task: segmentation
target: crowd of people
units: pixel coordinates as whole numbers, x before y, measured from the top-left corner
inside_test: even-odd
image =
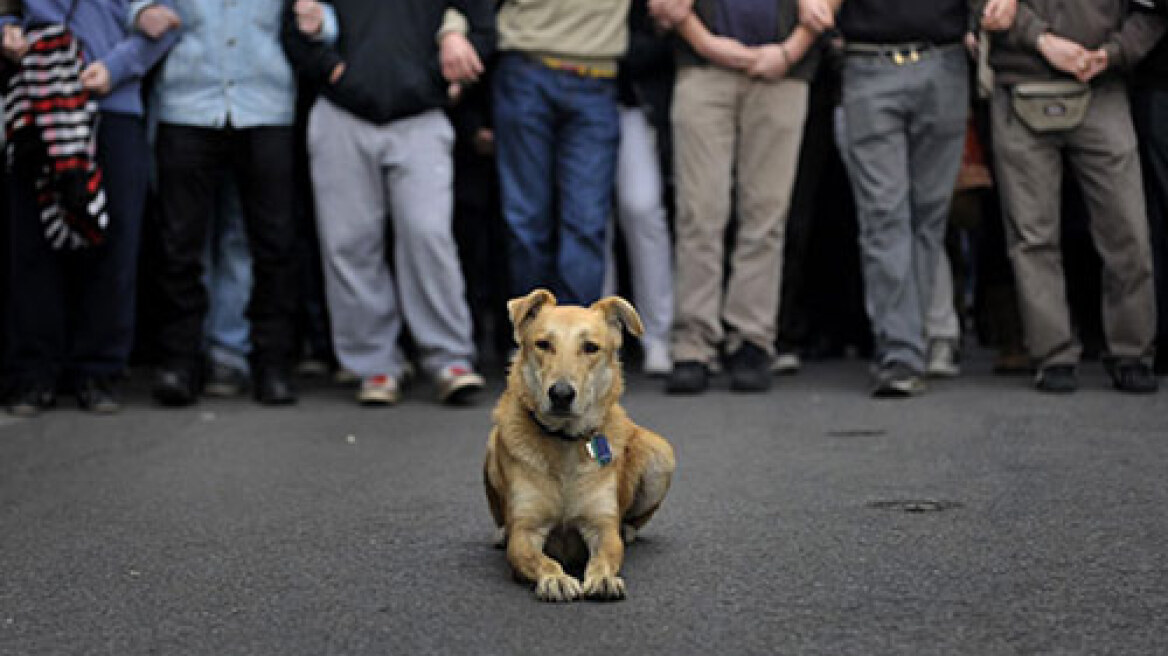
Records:
[[[898,398],[921,394],[926,376],[957,376],[965,330],[998,349],[996,371],[1033,371],[1040,392],[1072,393],[1083,357],[1099,357],[1118,391],[1155,393],[1168,330],[1168,5],[1162,0],[612,0],[394,0],[0,0],[5,94],[3,381],[11,414],[34,416],[70,392],[85,411],[118,412],[120,383],[133,359],[152,364],[152,396],[163,406],[188,406],[204,395],[252,394],[263,405],[296,403],[295,375],[328,371],[353,382],[360,404],[392,405],[415,372],[429,377],[441,404],[468,404],[483,387],[482,364],[512,349],[504,302],[542,286],[564,303],[589,304],[618,291],[630,295],[645,323],[639,364],[672,394],[701,394],[724,367],[733,392],[766,392],[775,374],[798,372],[804,358],[853,350],[871,358],[872,396]]]

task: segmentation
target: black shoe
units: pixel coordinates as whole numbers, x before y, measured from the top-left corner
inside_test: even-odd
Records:
[[[203,392],[210,397],[229,398],[242,395],[248,389],[249,379],[248,374],[242,369],[213,361],[208,365],[207,376]]]
[[[153,390],[153,397],[162,405],[170,407],[179,407],[191,405],[197,402],[198,397],[192,375],[187,371],[179,369],[161,368],[156,372]]]
[[[876,372],[874,385],[871,393],[874,398],[889,399],[908,398],[922,394],[925,390],[925,385],[920,373],[900,362],[892,362],[880,367]]]
[[[56,399],[55,391],[52,386],[44,383],[28,383],[17,387],[9,407],[9,411],[13,416],[29,418],[37,416],[43,410],[51,408],[55,405]]]
[[[119,412],[121,407],[116,397],[112,383],[107,377],[87,377],[78,382],[75,390],[75,394],[80,408],[84,410],[100,414],[111,414]]]
[[[771,384],[770,362],[771,358],[765,350],[749,342],[744,342],[734,353],[729,356],[727,363],[730,376],[730,390],[738,392],[765,392],[770,388]]]
[[[1074,365],[1059,364],[1044,367],[1039,370],[1035,381],[1036,389],[1043,392],[1058,394],[1067,394],[1076,391],[1078,387],[1076,368]]]
[[[666,394],[699,394],[707,390],[709,373],[706,365],[701,362],[689,360],[674,362],[673,369],[666,382]]]
[[[1138,360],[1128,359],[1105,363],[1105,367],[1112,379],[1114,387],[1118,390],[1126,393],[1139,394],[1152,394],[1158,391],[1158,382],[1152,368],[1145,363]]]
[[[257,402],[266,405],[290,405],[297,403],[297,397],[292,385],[290,377],[284,370],[277,368],[264,368],[257,371],[255,378],[254,397]]]

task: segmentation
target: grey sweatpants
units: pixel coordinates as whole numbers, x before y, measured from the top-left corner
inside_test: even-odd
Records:
[[[397,343],[404,319],[421,351],[421,367],[431,375],[448,365],[468,366],[473,357],[472,325],[452,230],[453,199],[452,128],[440,109],[379,125],[362,120],[322,97],[313,107],[308,124],[308,143],[333,341],[340,365],[362,376],[386,374],[398,378],[404,366]],[[392,219],[395,273],[392,277],[386,259],[387,219]]]

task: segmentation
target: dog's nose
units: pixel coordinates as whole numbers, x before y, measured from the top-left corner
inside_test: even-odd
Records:
[[[552,404],[553,408],[560,409],[565,409],[569,408],[576,395],[574,388],[568,383],[564,381],[558,381],[548,389],[548,397]]]

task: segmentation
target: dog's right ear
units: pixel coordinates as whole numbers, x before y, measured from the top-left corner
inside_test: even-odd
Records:
[[[528,323],[535,318],[544,305],[554,306],[558,303],[556,297],[549,291],[541,288],[535,290],[523,297],[515,298],[509,301],[507,306],[512,325],[513,325],[516,343],[522,344],[521,335]]]

